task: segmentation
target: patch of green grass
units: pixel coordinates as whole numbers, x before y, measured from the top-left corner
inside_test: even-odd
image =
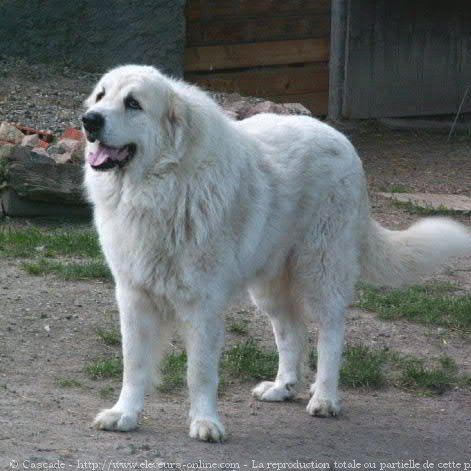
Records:
[[[408,213],[413,215],[424,216],[451,216],[462,215],[463,212],[447,208],[443,206],[436,208],[429,206],[420,206],[415,203],[411,201],[405,202],[397,201],[393,200],[393,205],[399,208],[404,210]]]
[[[414,286],[398,289],[388,289],[372,287],[368,285],[362,285],[359,290],[359,298],[356,307],[376,312],[383,319],[394,320],[401,319],[429,325],[440,326],[460,330],[467,332],[471,330],[471,294],[456,294],[456,289],[453,285],[441,283],[433,283],[421,286]]]
[[[233,376],[245,379],[263,379],[272,378],[276,375],[278,362],[278,356],[277,351],[267,350],[260,347],[253,338],[249,338],[237,344],[227,350],[223,355],[222,366],[223,371]]]
[[[423,361],[415,358],[405,360],[398,379],[399,385],[408,389],[413,388],[427,394],[442,394],[452,387],[458,381],[456,365],[452,359],[448,357],[441,357],[439,360],[440,366],[426,367]]]
[[[81,382],[75,379],[67,378],[57,378],[56,381],[57,385],[62,388],[67,388],[80,387],[82,386]]]
[[[461,384],[466,385],[464,377],[458,376],[458,368],[455,361],[447,355],[442,355],[437,358],[427,359],[427,365],[424,359],[419,358],[409,355],[401,355],[396,352],[388,352],[387,357],[387,361],[393,370],[389,381],[396,386],[410,390],[414,390],[426,395],[437,394],[442,394],[456,384]]]
[[[85,372],[93,379],[112,378],[116,378],[122,375],[123,366],[121,357],[112,357],[94,361],[87,364],[85,368]]]
[[[41,258],[30,262],[24,262],[22,265],[27,272],[34,275],[39,275],[52,274],[60,278],[67,280],[90,279],[112,280],[112,276],[110,271],[105,262],[101,260],[84,260],[70,261],[50,260],[45,258]]]
[[[0,226],[0,256],[11,258],[26,258],[30,260],[22,262],[23,268],[29,273],[35,275],[52,274],[67,280],[84,279],[94,279],[111,280],[112,276],[104,261],[96,234],[92,229],[83,227],[77,228],[64,227],[48,228],[28,226],[22,227],[14,227],[10,225]]]
[[[463,374],[459,380],[459,382],[460,384],[466,387],[471,387],[471,374]]]
[[[121,344],[121,335],[119,329],[116,327],[112,327],[107,329],[101,328],[97,329],[97,334],[103,341],[106,345],[111,346],[117,346]]]
[[[96,233],[91,230],[86,230],[82,229],[76,230],[55,229],[51,230],[40,229],[35,227],[27,227],[15,228],[7,226],[0,229],[0,256],[20,258],[29,258],[36,255],[47,257],[63,256],[68,257],[79,256],[92,258],[101,256],[101,252]]]
[[[387,355],[385,349],[371,348],[362,344],[346,345],[343,354],[343,359],[340,374],[340,383],[344,386],[354,388],[361,388],[374,389],[379,388],[385,385],[386,381],[383,368],[387,360]],[[317,370],[317,362],[318,358],[316,349],[312,349],[309,353],[308,362],[309,367],[313,370]]]
[[[98,394],[100,398],[105,399],[109,398],[114,392],[114,388],[111,386],[107,386],[103,387],[98,390]]]
[[[343,362],[340,373],[340,381],[342,385],[354,388],[366,388],[371,389],[383,387],[386,381],[383,371],[383,367],[386,361],[386,355],[384,349],[373,349],[361,344],[356,345],[347,345],[343,354]]]
[[[78,228],[74,227],[47,228],[30,226],[16,227],[7,224],[0,227],[0,257],[15,258],[25,258],[30,260],[22,262],[23,269],[33,275],[53,274],[66,280],[89,279],[111,280],[111,274],[103,259],[96,234],[92,229],[82,227]]]
[[[424,394],[442,394],[453,386],[459,384],[466,387],[471,385],[471,377],[458,375],[458,368],[454,360],[447,355],[443,355],[431,361],[432,366],[426,366],[424,360],[411,356],[406,356],[378,348],[371,348],[362,344],[346,345],[343,356],[343,362],[340,374],[340,382],[344,387],[374,389],[390,384],[398,387],[420,392]],[[309,365],[312,369],[316,369],[317,356],[315,350],[311,350],[309,357]]]
[[[404,355],[381,348],[369,347],[362,344],[346,345],[343,355],[343,362],[340,373],[340,382],[342,386],[352,388],[375,389],[388,385],[392,385],[412,391],[417,391],[424,394],[442,394],[456,384],[471,388],[471,375],[459,376],[457,365],[451,357],[444,355],[434,359],[427,359],[427,366],[423,359]],[[221,363],[220,387],[229,379],[248,380],[273,379],[277,373],[278,355],[275,351],[262,348],[253,338],[248,338],[234,345],[225,351]],[[186,383],[187,355],[184,351],[175,351],[168,354],[162,362],[159,392],[167,393],[184,387]],[[86,365],[85,371],[93,379],[113,378],[122,376],[122,360],[116,356],[92,362]],[[315,371],[318,355],[314,349],[309,352],[309,366]],[[113,388],[107,387],[100,395],[108,395],[113,392]]]
[[[441,368],[450,372],[451,373],[457,373],[458,369],[457,365],[454,359],[451,357],[447,355],[441,355],[438,359]]]
[[[226,331],[231,333],[235,333],[241,335],[247,335],[248,333],[248,322],[246,321],[231,321],[226,327]]]
[[[230,347],[223,355],[221,362],[220,387],[229,376],[235,378],[247,380],[254,379],[265,379],[274,377],[277,371],[278,357],[277,353],[273,351],[262,349],[253,338],[249,338]],[[186,379],[187,356],[185,352],[181,351],[169,353],[164,359],[161,368],[161,380],[158,389],[161,392],[167,392],[181,388],[185,385]]]
[[[387,193],[406,193],[410,192],[410,189],[404,185],[403,185],[399,183],[390,183],[392,184],[385,185],[380,188],[381,191]]]
[[[168,354],[163,360],[161,368],[161,372],[160,383],[157,389],[161,392],[169,392],[173,390],[182,388],[186,382],[186,376],[187,356],[185,351],[176,351]]]

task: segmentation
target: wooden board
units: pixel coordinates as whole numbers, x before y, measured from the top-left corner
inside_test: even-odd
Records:
[[[282,67],[257,69],[241,72],[233,72],[207,73],[203,74],[193,73],[186,74],[185,79],[211,91],[230,92],[237,92],[242,95],[270,97],[279,95],[302,94],[323,91],[328,92],[329,73],[327,63],[299,67]]]
[[[449,2],[433,2],[422,0],[365,0],[360,2],[349,1],[349,11],[348,38],[343,115],[349,118],[367,118],[451,114],[456,113],[465,91],[471,83],[471,7],[469,0],[456,0]],[[464,103],[463,112],[471,112],[471,98]]]
[[[345,79],[345,61],[347,38],[348,0],[332,0],[331,11],[330,16],[331,20],[330,43],[329,74],[329,93],[328,116],[331,120],[336,121],[340,119],[342,115],[343,98]]]
[[[307,15],[301,14],[284,17],[250,18],[216,19],[208,21],[187,22],[186,46],[199,46],[233,44],[253,42],[273,41],[316,38],[329,36],[330,26],[330,17],[327,13],[320,15]]]
[[[188,0],[186,9],[187,27],[187,47],[185,55],[185,79],[213,91],[236,92],[248,96],[257,96],[280,102],[301,102],[316,115],[325,115],[327,111],[329,80],[328,62],[329,56],[331,0]]]
[[[187,20],[193,20],[247,16],[257,16],[259,17],[302,13],[306,15],[328,13],[330,10],[330,0],[187,0],[186,14]]]
[[[321,62],[327,62],[329,55],[329,38],[316,38],[315,39],[280,41],[263,42],[250,44],[242,44],[226,46],[221,45],[215,46],[191,47],[185,50],[185,72],[200,71],[208,71],[249,67],[275,65]]]

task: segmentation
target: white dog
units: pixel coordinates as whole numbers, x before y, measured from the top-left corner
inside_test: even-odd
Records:
[[[87,101],[87,111],[82,118],[87,138],[85,180],[103,250],[114,277],[121,320],[124,366],[123,388],[115,406],[98,414],[94,422],[99,429],[126,431],[136,428],[143,408],[145,390],[155,377],[171,323],[176,324],[184,339],[188,356],[188,385],[191,402],[190,437],[219,442],[226,435],[217,413],[218,362],[223,345],[224,331],[222,313],[232,296],[247,286],[256,305],[270,316],[279,352],[279,369],[275,380],[260,383],[252,393],[262,401],[282,401],[294,397],[300,378],[306,320],[315,319],[319,326],[317,375],[306,410],[312,415],[326,416],[339,414],[338,385],[346,310],[354,294],[355,283],[360,279],[384,285],[398,285],[430,272],[451,257],[471,250],[471,236],[463,226],[446,219],[425,219],[405,231],[389,231],[370,218],[363,165],[347,138],[321,121],[308,117],[261,114],[237,123],[229,118],[207,94],[193,86],[166,77],[150,66],[121,66],[104,75]]]

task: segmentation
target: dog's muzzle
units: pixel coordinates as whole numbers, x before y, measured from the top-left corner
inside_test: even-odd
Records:
[[[92,111],[85,113],[82,117],[82,121],[84,129],[86,133],[87,139],[91,142],[93,142],[99,138],[99,135],[105,124],[105,119],[103,115],[97,112]]]

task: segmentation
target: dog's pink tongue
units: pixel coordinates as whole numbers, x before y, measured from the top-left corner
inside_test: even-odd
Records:
[[[93,152],[89,152],[87,158],[88,163],[94,167],[102,165],[107,159],[120,161],[125,159],[128,155],[128,151],[124,148],[121,149],[109,147],[103,144],[99,143],[97,149]]]

